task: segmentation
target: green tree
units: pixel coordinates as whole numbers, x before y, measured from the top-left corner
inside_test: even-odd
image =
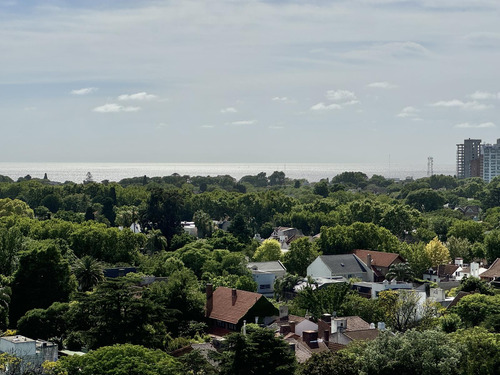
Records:
[[[337,283],[325,286],[318,290],[315,285],[311,284],[308,285],[301,290],[293,301],[293,305],[302,310],[308,311],[315,319],[319,319],[323,313],[330,313],[334,311],[339,311],[347,296],[352,293],[351,290],[351,285],[348,283]]]
[[[23,248],[23,235],[18,227],[4,228],[0,228],[0,274],[4,275],[9,276],[14,272],[17,265],[18,259],[18,254]]]
[[[67,315],[70,307],[69,303],[55,302],[46,309],[33,309],[26,312],[26,314],[21,317],[17,323],[17,332],[27,337],[34,337],[55,342],[62,346],[68,326],[68,317]]]
[[[1,280],[0,285],[0,330],[3,330],[7,328],[9,324],[9,309],[11,298],[11,288],[4,284],[4,280]]]
[[[60,246],[53,241],[48,240],[46,241],[34,241],[29,244],[29,249],[21,255],[18,269],[14,275],[14,279],[12,285],[12,299],[10,313],[11,321],[17,321],[27,311],[34,308],[46,308],[54,302],[67,302],[71,293],[76,289],[76,282],[75,278],[72,274],[68,263],[62,256]]]
[[[280,338],[275,336],[273,331],[261,328],[250,329],[250,327],[246,330],[250,331],[246,336],[242,334],[238,333],[227,336],[226,350],[222,353],[220,360],[220,373],[223,375],[249,375],[253,374],[266,375],[289,375],[295,372],[297,365],[294,353],[289,349],[289,345]]]
[[[184,207],[185,201],[181,190],[176,189],[164,190],[160,188],[156,188],[151,191],[143,217],[143,221],[150,223],[153,228],[161,230],[163,234],[167,239],[169,246],[173,236],[181,231],[180,222],[181,213]]]
[[[434,211],[438,209],[442,208],[445,202],[444,198],[441,193],[438,192],[431,189],[418,189],[420,190],[413,191],[408,194],[406,198],[406,204],[422,212],[427,212]]]
[[[211,237],[214,230],[214,224],[209,214],[201,210],[197,210],[193,216],[193,220],[197,229],[199,238]]]
[[[358,375],[359,367],[355,364],[356,355],[347,351],[342,350],[335,353],[329,351],[313,354],[307,361],[299,366],[298,375]]]
[[[291,243],[290,248],[288,252],[284,254],[283,258],[283,262],[289,273],[299,274],[297,275],[305,276],[307,272],[307,268],[316,258],[319,254],[314,248],[312,243],[307,237],[303,237],[296,240]]]
[[[478,222],[470,220],[464,221],[458,220],[451,226],[448,232],[448,237],[453,236],[457,238],[464,238],[468,240],[472,243],[479,242],[483,242],[485,228],[483,223]]]
[[[465,296],[453,307],[453,311],[459,316],[466,327],[471,327],[479,325],[485,321],[490,316],[500,314],[500,295],[491,296],[477,293]]]
[[[100,282],[104,280],[103,268],[100,262],[89,256],[85,256],[76,261],[73,268],[73,271],[76,277],[78,284],[78,290],[85,292],[91,290]]]
[[[475,327],[471,329],[460,329],[451,336],[454,341],[462,345],[463,358],[459,365],[462,374],[467,375],[474,375],[478,374],[485,375],[493,375],[498,374],[498,369],[500,369],[500,334],[490,333],[485,328]]]
[[[385,321],[394,331],[404,332],[419,325],[419,321],[423,323],[434,316],[436,312],[435,307],[429,303],[422,305],[420,301],[420,297],[419,293],[412,290],[406,290],[402,289],[397,291],[389,290],[380,292],[379,297],[379,306],[383,309],[385,316]]]
[[[381,333],[375,340],[367,342],[363,351],[356,359],[356,363],[361,369],[360,374],[380,375],[388,374],[450,375],[459,374],[458,366],[462,357],[460,347],[451,340],[445,333],[431,330],[420,332],[411,330],[403,334],[392,335],[389,331]]]
[[[281,249],[280,245],[278,241],[273,239],[268,239],[263,241],[263,242],[257,249],[254,255],[254,260],[259,262],[270,261],[275,261],[281,259]]]
[[[147,233],[146,238],[147,236],[146,242],[144,248],[146,253],[150,255],[157,251],[166,250],[168,245],[167,240],[163,235],[161,231],[156,229],[152,229]]]
[[[470,292],[474,292],[489,295],[494,295],[494,290],[488,283],[484,281],[479,278],[473,277],[464,277],[460,280],[460,284],[458,287],[458,291]]]
[[[500,258],[500,230],[491,230],[485,237],[484,241],[487,261],[492,264],[496,258]]]
[[[30,218],[34,218],[34,213],[32,209],[24,202],[15,198],[14,200],[7,198],[3,199],[0,199],[0,217],[14,215],[25,216]]]
[[[62,357],[55,365],[53,375],[60,374],[64,370],[69,375],[125,375],[180,375],[184,373],[180,365],[174,358],[162,351],[149,349],[138,345],[123,344],[110,346],[97,349],[88,353],[83,356],[74,356]]]

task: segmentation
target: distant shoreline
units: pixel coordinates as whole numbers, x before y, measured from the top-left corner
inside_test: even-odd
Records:
[[[390,164],[362,163],[76,163],[54,162],[50,163],[34,162],[0,162],[0,175],[8,176],[14,180],[29,175],[34,178],[42,178],[46,172],[49,180],[60,182],[71,181],[79,183],[85,179],[87,172],[91,172],[95,181],[99,182],[104,180],[117,181],[126,178],[145,176],[151,177],[166,176],[175,173],[192,176],[206,176],[229,175],[238,180],[245,175],[255,175],[263,171],[268,175],[275,171],[283,171],[288,178],[299,179],[305,179],[313,183],[325,178],[331,178],[340,173],[347,171],[360,171],[371,177],[374,173],[389,178],[403,179],[407,177],[419,178],[427,176],[426,165]],[[434,166],[434,174],[455,175],[455,165]]]

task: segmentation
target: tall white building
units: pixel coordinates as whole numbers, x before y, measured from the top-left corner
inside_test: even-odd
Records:
[[[498,139],[496,144],[482,144],[483,168],[483,180],[488,183],[495,177],[500,175],[500,139]]]

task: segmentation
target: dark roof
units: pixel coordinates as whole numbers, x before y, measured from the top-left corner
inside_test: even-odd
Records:
[[[486,271],[480,274],[480,277],[483,278],[493,278],[500,277],[500,258],[497,258]]]
[[[460,266],[459,265],[451,264],[447,264],[445,265],[439,265],[438,268],[438,275],[441,276],[453,276],[453,275],[457,270]]]
[[[372,261],[372,266],[381,267],[390,267],[398,258],[401,262],[405,262],[405,259],[400,256],[399,254],[368,250],[356,249],[352,252],[359,258],[366,263],[367,259],[367,255],[371,255]]]
[[[261,298],[268,300],[261,294],[240,290],[235,290],[235,297],[233,297],[233,289],[224,287],[219,287],[213,292],[212,299],[212,306],[209,318],[231,323],[236,325]]]
[[[447,309],[449,309],[453,307],[464,297],[473,293],[468,292],[460,291],[455,297],[452,302],[448,305]]]
[[[339,255],[324,255],[319,257],[330,270],[334,274],[342,274],[363,272],[367,272],[366,265],[358,258],[352,254],[341,254]]]

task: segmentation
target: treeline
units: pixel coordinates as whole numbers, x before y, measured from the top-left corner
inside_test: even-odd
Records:
[[[310,313],[317,318],[324,312],[338,311],[346,315],[358,315],[371,322],[386,321],[393,331],[410,332],[415,328],[425,333],[400,333],[395,339],[384,335],[373,343],[351,348],[339,356],[322,355],[299,367],[268,334],[257,329],[251,337],[234,336],[215,367],[195,354],[186,361],[172,359],[168,354],[192,342],[204,342],[206,327],[203,315],[205,283],[255,291],[256,286],[247,267],[248,261],[282,260],[290,273],[276,285],[276,298],[283,302],[318,254],[343,254],[358,248],[400,253],[408,262],[408,273],[418,278],[430,267],[446,263],[453,258],[491,262],[500,256],[500,178],[486,184],[479,179],[457,180],[447,175],[399,182],[375,175],[370,178],[359,172],[349,172],[315,183],[288,179],[282,171],[268,176],[264,173],[235,180],[231,176],[197,177],[175,175],[155,178],[143,177],[114,181],[55,184],[46,179],[23,178],[16,182],[0,175],[0,330],[14,329],[27,336],[51,340],[66,348],[95,350],[91,356],[61,361],[68,373],[107,373],[91,365],[92,361],[103,366],[110,355],[128,356],[140,368],[140,357],[157,359],[168,371],[153,370],[149,373],[203,373],[237,374],[243,357],[258,368],[260,362],[283,367],[283,373],[323,374],[319,368],[344,369],[349,365],[353,372],[330,372],[334,373],[431,373],[458,373],[440,371],[454,361],[477,364],[474,354],[462,354],[465,347],[473,351],[483,344],[460,340],[472,334],[484,338],[498,351],[500,304],[492,289],[476,281],[463,284],[456,292],[481,290],[481,294],[465,297],[449,315],[430,308],[429,319],[418,325],[398,326],[397,296],[392,295],[373,301],[358,297],[347,287],[316,290],[310,285],[294,300],[287,302],[294,313]],[[419,343],[412,356],[427,355],[428,342],[440,339],[451,350],[435,347],[443,356],[435,361],[444,365],[406,369],[408,361],[389,351],[387,355],[399,360],[391,369],[385,365],[386,357],[372,355],[393,339],[394,348]],[[296,227],[306,236],[291,243],[289,251],[283,256],[276,241],[258,242],[254,237],[268,238],[277,226]],[[135,267],[135,274],[113,280],[104,278],[103,269],[114,267]],[[181,226],[181,221],[195,221],[199,239],[187,234]],[[281,373],[264,366],[247,373]],[[148,284],[146,275],[164,278],[164,282]],[[231,223],[227,231],[219,230],[214,221]],[[286,359],[284,363],[271,362],[277,355]],[[256,357],[255,347],[268,356]],[[277,352],[269,351],[269,345],[277,347]],[[130,231],[132,224],[142,231]],[[460,373],[475,373],[463,368]],[[377,365],[384,371],[374,372]]]

